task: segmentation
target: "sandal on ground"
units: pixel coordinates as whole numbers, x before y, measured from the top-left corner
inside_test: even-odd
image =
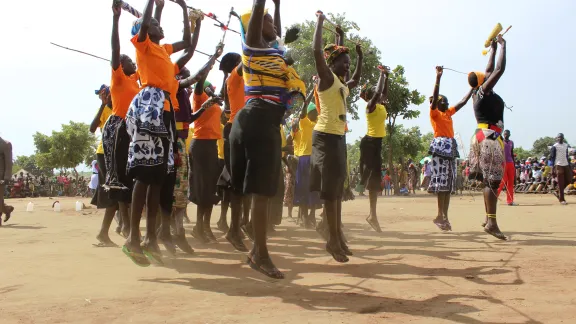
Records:
[[[486,233],[491,235],[501,240],[506,241],[509,239],[501,232],[500,231],[496,232],[486,228],[484,228],[484,230]]]
[[[270,262],[270,264],[264,264],[268,262],[260,262],[263,260],[256,260],[253,255],[249,255],[246,262],[252,269],[257,271],[273,279],[284,279],[283,273],[278,270],[272,263],[270,259],[265,260]]]
[[[146,267],[150,266],[150,262],[149,261],[143,253],[131,252],[128,247],[125,244],[122,248],[122,252],[127,256],[137,265],[141,267]]]

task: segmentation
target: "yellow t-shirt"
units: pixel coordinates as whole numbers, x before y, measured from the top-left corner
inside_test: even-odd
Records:
[[[298,152],[297,156],[310,156],[312,153],[312,135],[316,122],[311,121],[308,117],[299,120],[299,129],[298,133],[300,134],[300,140],[299,145]]]
[[[218,154],[218,158],[222,160],[225,158],[224,155],[224,142],[222,136],[217,141]],[[220,124],[220,134],[222,134],[224,127],[224,125]]]
[[[341,135],[345,135],[346,123],[346,116],[347,98],[349,95],[349,90],[347,86],[341,82],[337,76],[333,73],[334,79],[333,85],[329,89],[318,92],[320,108],[320,112],[317,123],[314,129],[317,131],[330,134]]]
[[[367,135],[371,137],[378,138],[382,138],[386,136],[386,132],[385,123],[387,116],[387,111],[384,105],[380,104],[376,104],[375,109],[372,113],[366,113],[367,123],[368,128]]]
[[[293,144],[294,151],[294,155],[298,157],[300,156],[301,135],[302,134],[301,130],[296,131],[298,132],[292,132]]]
[[[287,144],[286,136],[282,125],[280,125],[280,129],[281,143],[281,148],[284,148]],[[286,152],[282,152],[282,156],[284,157],[286,156]]]
[[[186,146],[185,151],[188,152],[190,147],[191,141],[193,139],[194,129],[195,128],[191,127],[190,126],[188,136],[186,140]]]
[[[113,111],[110,107],[106,106],[105,106],[100,117],[100,121],[99,128],[102,133],[105,124],[110,116],[113,112]],[[104,154],[103,143],[101,138],[101,140],[97,148],[96,154]]]

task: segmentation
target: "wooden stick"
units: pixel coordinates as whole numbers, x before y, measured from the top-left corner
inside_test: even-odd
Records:
[[[105,58],[101,57],[88,53],[78,50],[70,48],[60,45],[50,42],[50,44],[51,44],[58,47],[71,51],[76,52],[93,57],[109,62],[110,62],[110,60]]]

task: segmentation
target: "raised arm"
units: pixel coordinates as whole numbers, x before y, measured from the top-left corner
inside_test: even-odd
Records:
[[[192,58],[195,51],[198,43],[202,19],[200,17],[196,22],[196,27],[194,31],[190,45],[183,53],[181,57],[177,59],[176,64],[177,64],[179,69],[182,69],[190,60]]]
[[[273,1],[275,5],[274,20],[274,24],[276,28],[276,32],[277,36],[281,38],[282,36],[281,20],[280,11],[280,0],[273,0]]]
[[[465,106],[471,97],[473,93],[474,89],[472,88],[471,88],[462,100],[455,105],[454,107],[457,113],[461,108]]]
[[[246,32],[246,45],[251,47],[260,48],[262,45],[262,33],[266,0],[254,0],[253,4],[252,13],[248,25],[248,29]]]
[[[150,26],[152,19],[152,13],[154,5],[155,0],[147,0],[146,5],[143,12],[141,26],[138,35],[138,42],[144,42],[146,39],[148,34],[148,30]]]
[[[385,81],[385,85],[382,93],[381,100],[382,103],[386,103],[388,101],[389,83],[390,83],[389,72],[388,67],[385,66],[384,68],[386,77]]]
[[[156,3],[156,7],[154,13],[154,17],[158,22],[160,25],[163,9],[165,4],[165,0],[157,0]]]
[[[117,70],[120,65],[120,44],[118,26],[121,13],[121,9],[119,5],[115,5],[118,3],[114,0],[112,8],[113,12],[113,18],[112,37],[111,41],[112,45],[112,52],[111,65],[113,70]]]
[[[180,5],[183,11],[183,22],[184,26],[183,35],[182,41],[177,42],[172,44],[173,49],[173,53],[178,52],[190,47],[192,41],[190,24],[189,17],[185,0],[172,0]]]
[[[498,45],[496,41],[492,41],[491,46],[491,51],[487,67],[486,66],[485,77],[488,78],[490,74],[494,71],[496,54],[497,50],[497,45]]]
[[[301,109],[300,117],[301,119],[306,117],[307,115],[307,113],[308,107],[314,95],[313,86],[312,89],[306,97]]]
[[[202,85],[206,79],[208,74],[212,68],[215,63],[216,59],[221,55],[223,47],[220,43],[216,49],[215,54],[211,56],[207,63],[195,74],[185,79],[179,80],[179,88],[185,88],[189,87],[194,84],[199,82],[202,78]],[[195,87],[195,94],[198,88],[199,87]],[[197,95],[202,93],[201,90]],[[203,90],[205,89],[200,89]]]
[[[505,70],[506,66],[506,42],[501,35],[498,35],[498,42],[501,46],[499,59],[495,70],[486,81],[482,87],[484,93],[490,92],[497,83],[503,74]]]
[[[351,89],[359,85],[362,72],[363,59],[363,55],[362,48],[360,44],[356,45],[357,58],[357,62],[356,67],[354,73],[351,78],[347,83],[348,88]]]
[[[95,133],[100,123],[101,116],[106,105],[111,103],[111,97],[109,92],[107,95],[101,94],[100,97],[101,101],[102,99],[102,103],[90,126],[89,130],[91,133]]]
[[[381,98],[384,87],[385,81],[387,78],[386,73],[386,69],[384,68],[380,68],[379,66],[380,71],[380,75],[378,83],[375,91],[374,94],[368,103],[366,110],[368,113],[372,113],[375,109],[377,104],[381,101]]]
[[[344,46],[345,33],[344,32],[338,24],[335,29],[336,32],[335,37],[335,43],[339,46]]]
[[[439,93],[440,83],[443,72],[443,68],[441,66],[437,66],[436,68],[437,74],[436,81],[433,94],[432,100],[430,108],[433,110],[437,108],[437,104]]]
[[[318,75],[320,80],[318,86],[318,90],[321,91],[325,90],[331,87],[334,82],[334,76],[327,64],[324,55],[322,45],[322,39],[323,25],[326,18],[324,14],[318,11],[317,16],[317,22],[314,36],[313,41],[313,49],[316,68]]]

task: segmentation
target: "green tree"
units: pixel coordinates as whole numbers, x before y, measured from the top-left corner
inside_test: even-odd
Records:
[[[387,135],[388,141],[394,143],[397,132],[397,122],[399,119],[408,120],[416,118],[420,115],[420,111],[415,109],[410,109],[413,105],[417,106],[421,104],[425,101],[425,96],[420,94],[417,90],[410,90],[408,82],[404,75],[405,71],[404,66],[398,65],[393,71],[390,76],[390,80],[388,96],[388,102],[386,106],[388,114]],[[393,165],[394,150],[395,145],[388,145],[388,165]],[[396,175],[394,172],[392,175],[395,193],[399,194],[398,184],[396,180]],[[418,146],[420,151],[420,142]]]
[[[42,175],[49,176],[53,175],[53,170],[49,168],[39,168],[37,160],[35,154],[28,156],[18,156],[14,162],[13,172],[18,172],[21,168],[29,172],[33,175],[37,177]]]
[[[36,148],[36,153],[38,166],[42,168],[59,169],[73,169],[76,179],[78,178],[77,166],[86,162],[87,158],[94,154],[94,149],[96,141],[95,135],[89,132],[89,126],[84,123],[77,123],[72,121],[68,124],[62,124],[62,131],[53,131],[51,137],[37,132],[33,137]]]
[[[350,55],[352,62],[351,68],[354,69],[357,59],[357,55],[355,51],[356,42],[362,44],[364,56],[362,68],[362,84],[367,83],[376,84],[380,73],[377,67],[380,63],[380,51],[373,45],[371,40],[349,32],[353,30],[359,30],[358,26],[355,22],[347,20],[344,14],[338,14],[334,15],[328,12],[327,17],[333,22],[341,26],[342,30],[346,33],[345,46],[350,47]],[[312,47],[316,21],[308,20],[297,25],[301,30],[299,40],[289,45],[289,54],[295,62],[294,66],[302,80],[308,82],[313,76],[317,74]],[[348,99],[348,112],[352,117],[352,119],[358,119],[358,103],[361,86],[351,89]],[[335,35],[326,29],[323,36],[324,44],[335,43]],[[328,25],[327,28],[334,28]]]
[[[394,137],[386,136],[383,140],[383,148],[382,153],[384,161],[388,161],[388,167],[392,165],[389,161],[398,161],[402,158],[405,162],[409,159],[416,160],[421,152],[421,138],[422,136],[419,127],[406,128],[402,125],[396,125],[396,133]],[[389,156],[389,152],[392,152],[392,156]]]
[[[429,132],[425,134],[420,138],[421,148],[416,159],[417,161],[418,162],[424,158],[430,155],[428,153],[430,145],[435,135],[431,132]]]
[[[514,149],[514,153],[516,156],[516,160],[525,160],[529,157],[534,156],[533,152],[531,150],[527,150],[521,147],[515,147]]]
[[[353,169],[357,169],[359,167],[360,153],[360,139],[358,139],[352,144],[347,144],[347,150],[348,154],[347,155],[351,170]]]
[[[556,142],[555,138],[548,136],[544,137],[542,137],[536,140],[533,144],[532,153],[538,158],[542,156],[548,156],[550,152],[550,146],[554,145],[555,141]]]

